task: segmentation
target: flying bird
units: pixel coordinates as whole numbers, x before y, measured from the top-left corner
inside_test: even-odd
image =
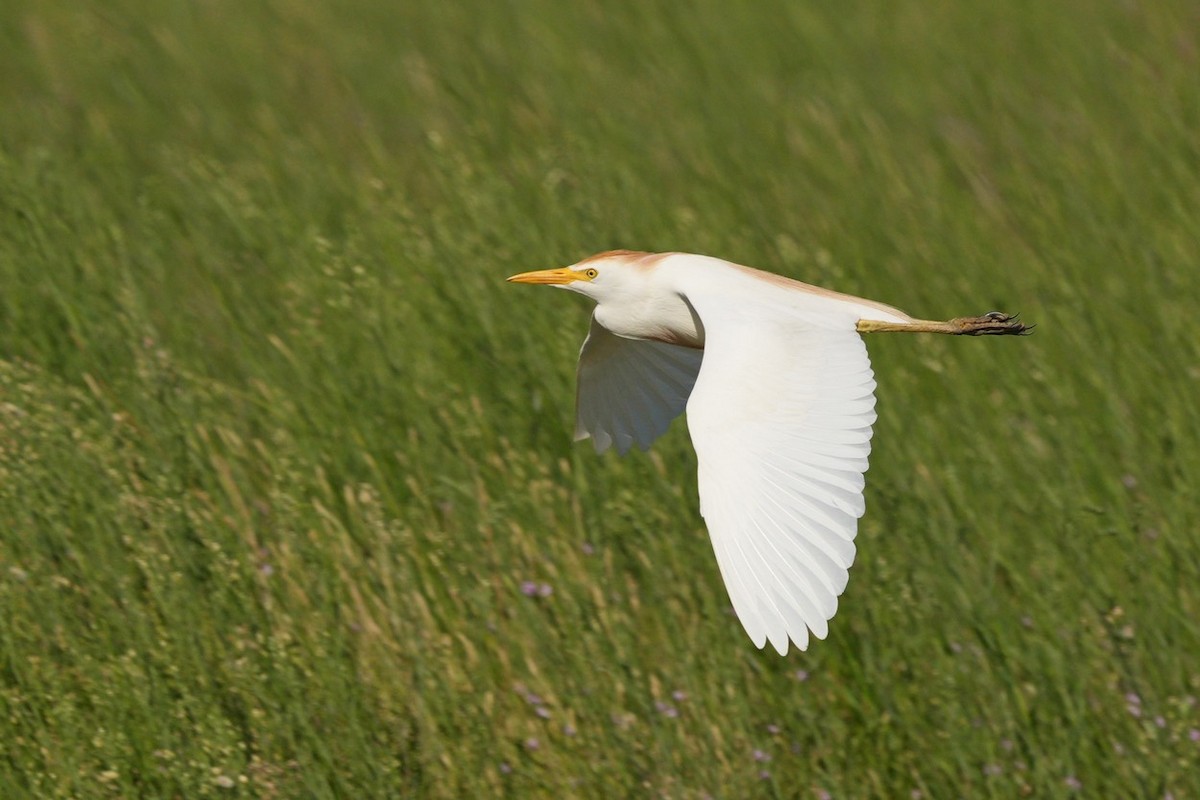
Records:
[[[1024,334],[1030,327],[1001,312],[941,321],[918,320],[892,307],[703,255],[615,250],[594,255],[568,267],[521,273],[507,279],[512,282],[550,285],[580,293],[597,302],[578,360],[575,440],[591,438],[598,453],[614,447],[623,455],[635,444],[645,450],[683,411],[697,456],[700,506],[724,582],[740,623],[758,649],[768,642],[783,656],[791,642],[804,651],[811,635],[824,640],[855,555],[856,522],[865,512],[863,489],[875,413],[873,374],[861,333],[923,332],[959,335]]]

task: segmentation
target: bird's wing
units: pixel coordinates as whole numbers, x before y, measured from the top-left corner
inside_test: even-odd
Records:
[[[703,351],[655,341],[628,339],[617,336],[600,325],[593,316],[589,333],[581,349],[578,367],[576,411],[576,440],[592,437],[596,452],[602,452],[614,445],[622,455],[635,443],[644,449],[669,428],[670,421],[683,412],[700,368]]]
[[[850,315],[804,321],[723,317],[696,305],[707,334],[703,366],[687,407],[689,428],[698,457],[701,506],[722,575],[738,617],[758,648],[769,641],[781,655],[786,654],[789,638],[803,651],[807,646],[810,632],[823,640],[855,555],[856,520],[864,513],[863,487],[875,407],[873,375],[865,347]]]

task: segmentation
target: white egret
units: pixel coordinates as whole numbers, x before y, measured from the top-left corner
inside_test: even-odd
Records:
[[[939,322],[915,319],[894,308],[710,257],[680,253],[652,253],[618,250],[595,255],[569,267],[522,273],[507,280],[573,290],[596,301],[589,332],[579,355],[575,439],[592,438],[598,453],[614,446],[622,455],[635,443],[645,450],[686,407],[688,428],[698,457],[700,505],[723,579],[738,618],[757,648],[769,642],[784,656],[790,639],[803,651],[812,635],[824,639],[855,556],[856,521],[864,514],[864,477],[875,415],[873,374],[861,333],[892,331],[977,335],[1026,333],[1027,326],[1000,312]]]

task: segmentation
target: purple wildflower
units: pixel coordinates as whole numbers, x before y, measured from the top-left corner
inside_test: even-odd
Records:
[[[760,762],[767,762],[771,761],[771,755],[760,749],[755,749],[752,754],[755,761]]]
[[[1078,791],[1082,788],[1082,784],[1076,776],[1070,775],[1064,779],[1064,785],[1071,791]]]
[[[544,704],[544,700],[541,696],[530,690],[521,682],[513,683],[513,690],[523,698],[529,704],[535,706],[539,706]]]
[[[523,581],[520,586],[520,590],[522,594],[528,597],[536,596],[538,589],[537,583],[532,581]]]

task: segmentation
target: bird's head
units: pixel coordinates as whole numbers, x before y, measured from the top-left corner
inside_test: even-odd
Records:
[[[549,285],[574,291],[589,297],[598,302],[616,299],[629,292],[637,291],[643,280],[644,261],[653,254],[624,250],[615,250],[594,255],[571,266],[523,273],[508,278],[508,282]]]

